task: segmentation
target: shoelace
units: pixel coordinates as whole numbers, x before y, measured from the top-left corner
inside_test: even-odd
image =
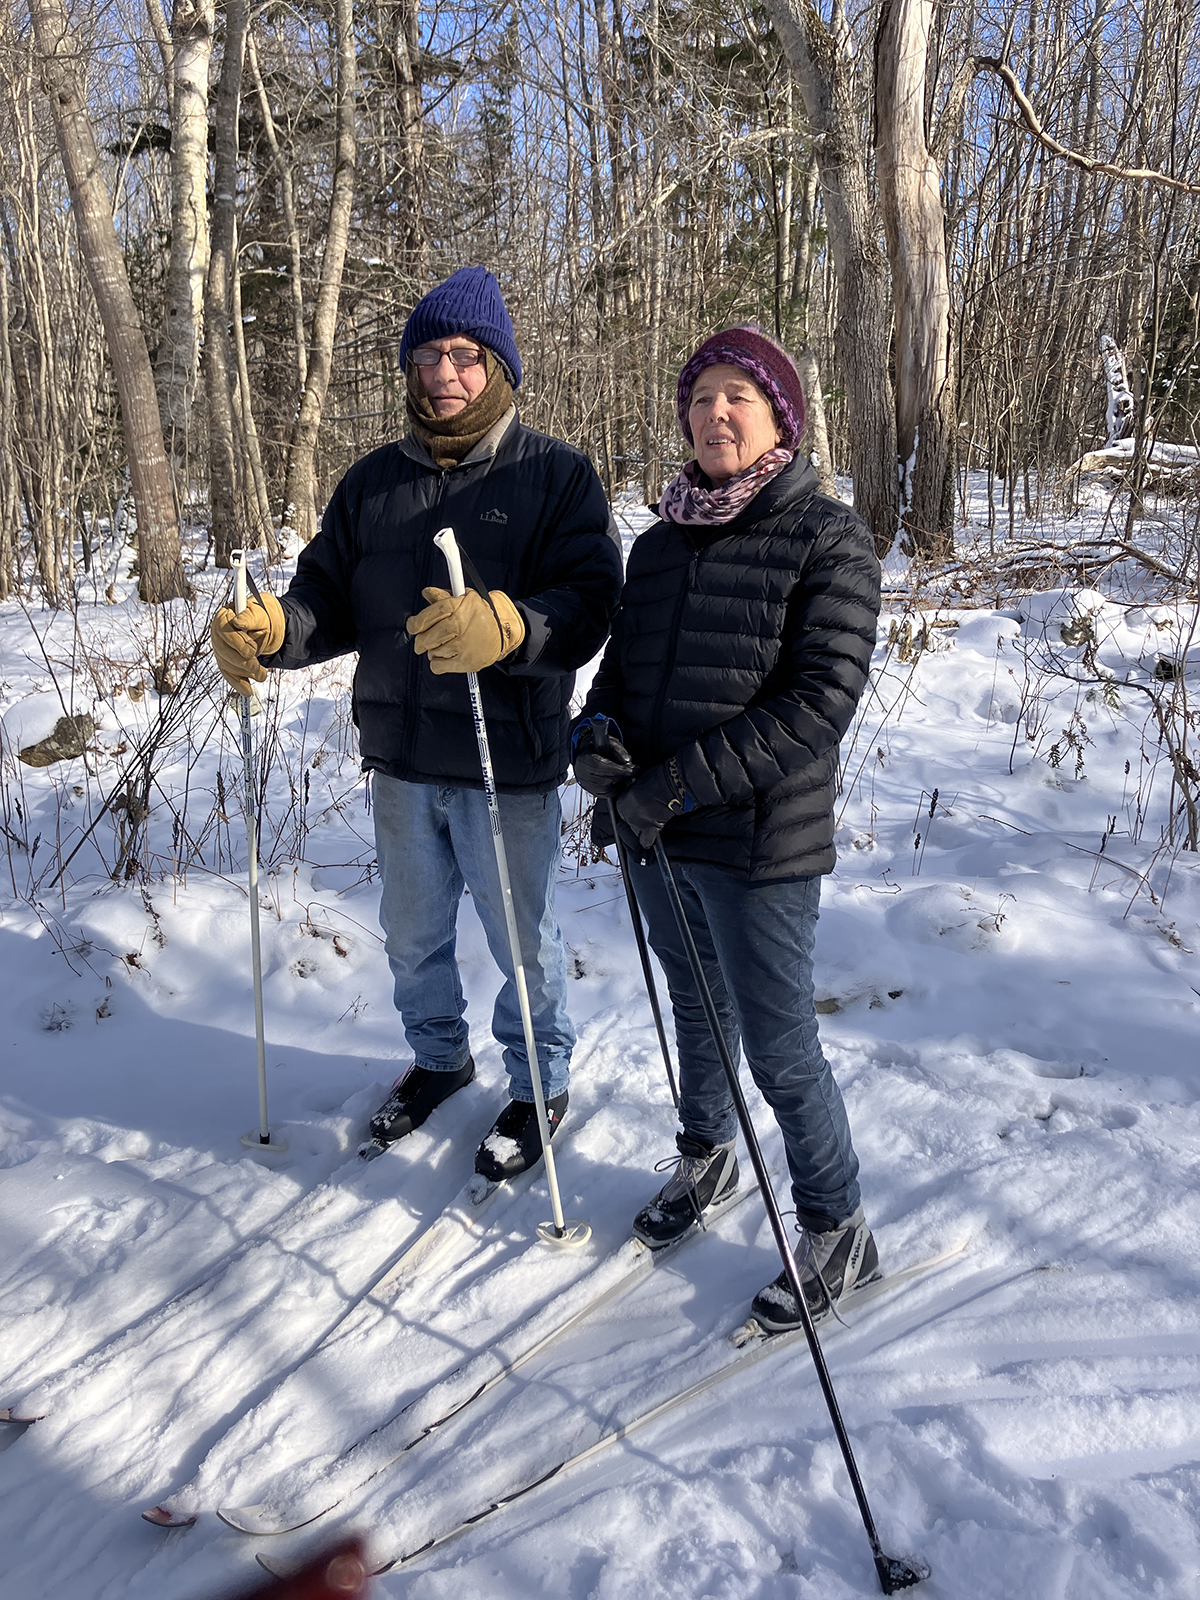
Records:
[[[838,1310],[828,1286],[825,1281],[821,1267],[816,1264],[816,1249],[813,1235],[801,1225],[798,1230],[800,1235],[800,1246],[796,1255],[797,1275],[803,1289],[804,1270],[811,1265],[814,1278],[820,1286],[827,1310],[843,1327],[847,1325]]]
[[[696,1184],[708,1170],[716,1156],[715,1152],[707,1157],[696,1157],[683,1154],[665,1158],[656,1164],[654,1171],[662,1173],[674,1168],[674,1172],[660,1192],[657,1200],[666,1205],[685,1196],[691,1205],[696,1219],[702,1229],[706,1228],[701,1208],[698,1201]]]

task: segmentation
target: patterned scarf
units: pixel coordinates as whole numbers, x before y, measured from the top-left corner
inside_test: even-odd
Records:
[[[489,351],[485,351],[488,380],[483,391],[457,413],[447,418],[438,418],[428,397],[423,390],[416,366],[409,360],[406,373],[406,410],[412,432],[426,446],[439,469],[448,470],[460,463],[512,405],[512,391],[502,364]]]
[[[718,487],[707,489],[701,487],[702,474],[696,461],[689,462],[667,486],[659,503],[658,514],[663,520],[681,524],[717,525],[733,520],[758,492],[793,460],[795,451],[778,446],[767,451],[754,463]]]

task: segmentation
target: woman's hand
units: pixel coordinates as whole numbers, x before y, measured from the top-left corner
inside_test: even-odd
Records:
[[[662,830],[669,821],[693,808],[694,802],[683,783],[676,760],[672,759],[650,769],[620,794],[616,806],[619,819],[635,834],[642,849],[647,852],[652,850]]]
[[[607,718],[598,716],[576,728],[572,741],[572,762],[575,778],[580,787],[596,798],[609,799],[619,794],[635,778],[638,769],[615,731],[616,725]]]

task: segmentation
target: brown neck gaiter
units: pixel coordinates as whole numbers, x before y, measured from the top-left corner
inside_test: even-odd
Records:
[[[409,360],[406,370],[406,412],[412,431],[427,449],[438,467],[445,471],[460,463],[512,405],[512,390],[501,362],[489,351],[485,351],[488,380],[483,392],[452,417],[438,418],[422,386],[418,368]]]

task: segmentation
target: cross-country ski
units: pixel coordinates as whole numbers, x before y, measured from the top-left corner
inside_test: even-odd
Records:
[[[786,1349],[804,1335],[801,1330],[769,1335],[751,1319],[727,1337],[739,1353],[719,1360],[709,1371],[546,1470],[532,1480],[510,1490],[462,1522],[438,1534],[418,1548],[394,1556],[381,1555],[372,1547],[372,1564],[377,1573],[405,1565],[468,1531],[489,1515],[511,1505],[537,1489],[584,1463],[754,1366],[766,1357]],[[962,1254],[965,1244],[960,1244],[888,1275],[882,1274],[848,1294],[839,1306],[839,1315],[850,1313],[918,1278]],[[303,1568],[305,1557],[279,1558],[261,1551],[256,1558],[265,1571],[283,1577]],[[821,1319],[823,1338],[836,1331],[836,1325]],[[253,1532],[274,1530],[242,1529]]]
[[[316,1348],[298,1349],[290,1369],[253,1410],[240,1416],[227,1437],[216,1442],[201,1465],[194,1485],[175,1492],[141,1514],[146,1521],[163,1528],[192,1526],[197,1514],[187,1507],[219,1477],[224,1460],[240,1460],[245,1438],[264,1425],[276,1432],[289,1412],[288,1426],[303,1432],[312,1422],[313,1394],[327,1387],[328,1374],[350,1359],[369,1361],[385,1354],[420,1312],[409,1300],[423,1297],[426,1302],[439,1298],[438,1269],[463,1275],[472,1271],[474,1258],[500,1246],[501,1239],[519,1236],[520,1223],[511,1215],[512,1203],[530,1189],[533,1171],[496,1185],[475,1174],[445,1210],[386,1266],[363,1291],[347,1302],[341,1315]],[[486,1261],[484,1267],[506,1282],[522,1273],[535,1287],[544,1288],[548,1280],[539,1257],[537,1230],[530,1229],[537,1241],[505,1267]],[[576,1270],[585,1273],[590,1261],[581,1256]],[[563,1137],[567,1147],[576,1127]]]
[[[286,1226],[273,1228],[231,1254],[229,1260],[70,1369],[31,1389],[20,1406],[9,1408],[17,1422],[36,1412],[40,1421],[64,1386],[76,1390],[91,1382],[100,1385],[157,1349],[196,1340],[205,1321],[218,1322],[222,1308],[243,1283],[258,1286],[296,1284],[295,1259],[306,1252],[318,1272],[314,1279],[330,1278],[327,1308],[322,1314],[320,1293],[306,1292],[306,1320],[291,1327],[293,1359],[305,1354],[301,1328],[318,1344],[355,1313],[361,1302],[398,1293],[408,1278],[429,1269],[448,1249],[476,1233],[501,1189],[473,1177],[428,1228],[418,1223],[398,1249],[394,1243],[396,1231],[414,1220],[397,1207],[366,1203],[355,1182],[358,1166],[350,1166],[347,1186],[330,1186],[287,1216]],[[367,1252],[365,1234],[344,1268],[339,1269],[339,1255],[345,1255],[347,1229],[368,1218],[374,1223],[383,1258]],[[259,1325],[276,1324],[276,1313],[259,1289]],[[287,1342],[279,1339],[282,1355]]]
[[[283,1534],[311,1524],[333,1510],[347,1494],[370,1481],[422,1440],[569,1333],[585,1319],[635,1289],[655,1267],[673,1259],[676,1250],[703,1235],[695,1231],[664,1251],[653,1252],[637,1239],[627,1241],[575,1285],[495,1346],[446,1376],[418,1400],[352,1444],[335,1462],[319,1465],[319,1476],[303,1507],[266,1501],[251,1506],[218,1508],[221,1520],[238,1531],[259,1536]],[[748,1189],[735,1196],[729,1207],[749,1197]]]

